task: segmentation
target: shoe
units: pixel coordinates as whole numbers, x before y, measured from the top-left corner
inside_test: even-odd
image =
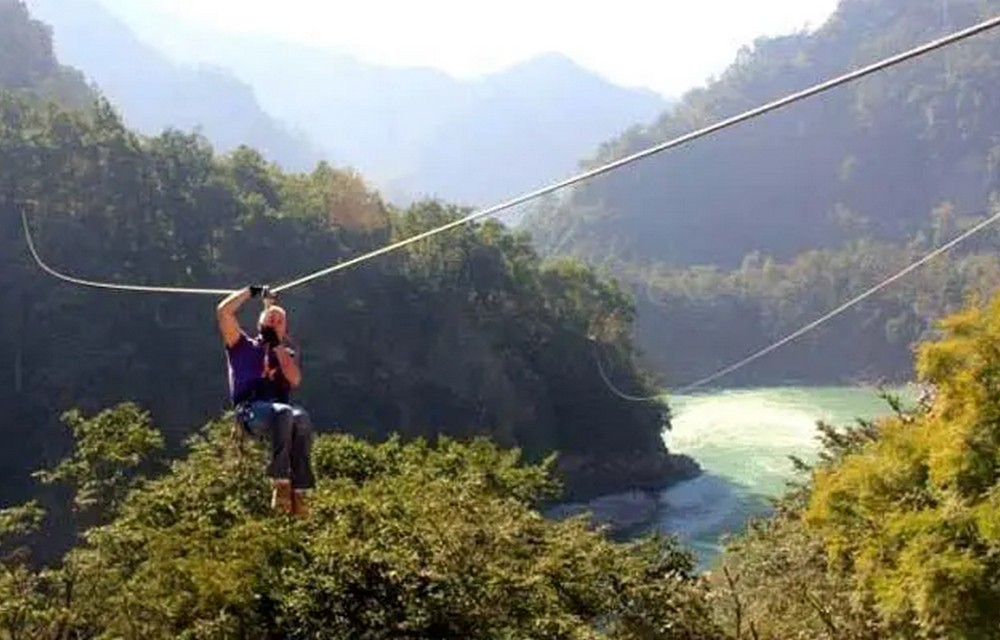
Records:
[[[305,519],[309,517],[308,494],[304,491],[294,491],[293,502],[293,511],[294,515],[300,518]]]
[[[273,484],[274,487],[272,495],[272,501],[271,505],[274,510],[290,514],[293,510],[293,500],[291,484],[289,480],[276,480]]]

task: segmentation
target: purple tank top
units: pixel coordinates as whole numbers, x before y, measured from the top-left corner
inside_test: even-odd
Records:
[[[283,374],[279,361],[260,336],[251,338],[241,331],[239,339],[233,346],[226,347],[230,396],[233,403],[238,404],[254,400],[266,400],[285,403],[289,403],[291,386]]]

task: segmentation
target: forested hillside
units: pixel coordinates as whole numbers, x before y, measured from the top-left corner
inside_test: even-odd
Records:
[[[38,423],[74,405],[91,409],[129,398],[150,406],[160,423],[174,430],[224,409],[225,375],[210,299],[112,294],[74,289],[47,279],[29,260],[19,226],[21,208],[27,207],[40,249],[53,264],[90,277],[133,282],[235,286],[254,281],[278,281],[451,219],[460,213],[435,203],[421,203],[404,212],[390,211],[355,177],[324,166],[307,175],[281,174],[249,149],[217,158],[201,140],[177,133],[143,141],[126,130],[108,106],[82,115],[37,107],[6,97],[0,107],[6,125],[2,131],[3,194],[5,307],[18,311],[4,316],[4,350],[15,363],[10,402],[26,415],[6,418],[36,454],[5,449],[21,472],[53,434]],[[669,474],[659,433],[666,417],[660,408],[622,403],[607,391],[595,369],[587,336],[613,315],[625,321],[600,335],[620,357],[616,373],[624,385],[645,385],[630,363],[627,333],[629,299],[582,267],[569,262],[542,269],[527,241],[490,224],[456,233],[289,295],[293,333],[302,342],[308,381],[301,396],[319,424],[366,435],[487,434],[506,446],[521,445],[533,458],[558,448],[569,463],[598,457],[607,464],[620,454],[617,472],[641,483],[662,481]]]
[[[29,93],[60,101],[66,104],[82,106],[96,97],[80,72],[60,64],[52,50],[52,31],[49,26],[31,17],[23,3],[17,0],[1,0],[0,5],[0,42],[4,43],[0,51],[0,86],[11,92]]]
[[[0,450],[1,500],[25,494],[30,472],[67,444],[55,419],[72,406],[92,411],[129,399],[149,408],[173,446],[196,425],[226,410],[226,369],[211,298],[124,294],[75,288],[49,278],[30,260],[21,228],[21,213],[26,212],[42,255],[55,266],[86,277],[126,282],[229,287],[287,279],[454,218],[465,212],[434,201],[421,202],[403,211],[390,207],[355,174],[322,164],[310,173],[285,173],[248,147],[218,156],[202,137],[172,130],[150,139],[131,132],[106,101],[72,112],[32,97],[4,93],[0,101],[0,295],[5,311],[0,320],[0,346],[7,364],[0,397],[8,408],[1,425],[13,444]],[[560,477],[579,495],[634,486],[656,486],[693,470],[689,462],[668,457],[659,434],[667,420],[665,407],[624,403],[607,390],[593,362],[592,334],[613,354],[618,384],[646,390],[648,382],[632,361],[630,300],[615,287],[578,263],[567,261],[542,267],[528,240],[490,223],[464,228],[288,294],[292,333],[302,346],[306,381],[300,396],[322,430],[339,430],[378,439],[395,432],[404,437],[487,435],[503,447],[520,446],[531,461],[558,451]],[[34,27],[21,12],[21,28]]]
[[[642,268],[623,267],[635,298],[637,337],[650,365],[664,374],[664,382],[674,388],[700,379],[800,329],[925,256],[943,243],[941,237],[952,237],[982,218],[945,221],[939,233],[921,233],[905,243],[887,243],[861,239],[836,248],[808,251],[784,263],[759,254],[749,255],[740,267],[730,270],[704,266],[673,270],[659,265]],[[813,331],[717,383],[726,386],[760,385],[766,382],[812,384],[908,381],[912,370],[914,343],[936,336],[936,320],[964,306],[975,295],[981,299],[1000,287],[1000,229],[986,230],[960,247],[915,271]]]
[[[673,384],[690,382],[777,339],[828,312],[995,211],[1000,185],[1000,129],[995,114],[1000,106],[1000,34],[991,32],[594,180],[561,199],[540,207],[527,224],[545,255],[572,255],[606,265],[628,281],[639,299],[640,347]],[[604,145],[591,164],[608,161],[709,124],[999,13],[1000,2],[973,0],[842,0],[832,18],[815,32],[758,40],[717,80],[691,93],[651,126],[636,129]],[[799,343],[768,357],[725,383],[814,382],[907,375],[913,341],[928,334],[935,318],[963,303],[965,294],[996,285],[995,234],[959,252],[960,261],[918,272],[883,295]]]
[[[321,147],[264,111],[251,87],[223,69],[207,66],[179,65],[135,37],[127,26],[95,0],[28,0],[27,5],[33,15],[53,26],[55,51],[63,62],[73,65],[85,73],[116,108],[130,127],[142,133],[156,135],[168,128],[197,129],[221,151],[230,151],[244,144],[257,149],[288,170],[303,171],[312,169],[324,156]]]
[[[565,211],[539,216],[532,226],[544,248],[570,234],[562,249],[588,256],[663,262],[672,266],[707,264],[734,267],[755,250],[784,261],[805,250],[833,246],[863,235],[899,241],[913,234],[941,202],[953,203],[956,215],[984,211],[990,192],[1000,188],[998,131],[995,114],[1000,104],[1000,62],[995,53],[1000,34],[989,33],[638,164],[577,189]],[[718,80],[692,92],[653,125],[636,129],[604,145],[592,163],[600,163],[677,136],[999,13],[1000,3],[992,0],[950,0],[946,17],[940,0],[842,0],[835,14],[818,31],[755,41]]]

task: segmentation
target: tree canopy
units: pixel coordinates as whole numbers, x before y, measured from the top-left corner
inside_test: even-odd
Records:
[[[711,619],[691,557],[667,539],[651,538],[635,543],[612,543],[580,518],[555,522],[541,517],[531,506],[553,492],[548,465],[526,466],[515,451],[504,451],[485,440],[389,441],[376,447],[346,435],[321,435],[315,448],[318,483],[311,517],[304,521],[272,515],[266,503],[267,485],[260,472],[265,450],[255,445],[240,452],[229,439],[227,422],[210,424],[189,439],[185,457],[167,463],[157,457],[159,436],[147,413],[128,403],[90,416],[66,416],[76,436],[75,448],[46,478],[70,484],[85,519],[78,543],[57,566],[38,572],[26,564],[24,552],[7,554],[0,563],[0,638],[405,638],[593,638],[707,640],[721,637]],[[0,512],[0,531],[8,543],[40,522],[40,512],[31,504]],[[160,470],[148,475],[137,470],[144,465]]]
[[[26,210],[39,249],[49,263],[82,276],[124,282],[223,287],[287,279],[465,214],[464,210],[431,200],[400,211],[389,207],[355,174],[323,164],[308,174],[285,174],[248,147],[220,157],[199,137],[175,131],[150,139],[129,132],[106,102],[86,111],[71,111],[8,95],[0,99],[0,183],[4,309],[0,345],[14,367],[0,395],[13,409],[6,417],[19,445],[3,450],[5,477],[25,478],[27,467],[61,450],[51,417],[72,406],[91,411],[129,399],[149,407],[175,445],[191,423],[226,409],[225,369],[211,299],[97,292],[68,286],[41,273],[28,256],[19,221]],[[690,467],[668,457],[659,435],[668,418],[665,406],[638,406],[619,400],[604,386],[593,359],[592,330],[611,316],[632,320],[630,301],[615,284],[576,264],[543,265],[527,240],[492,221],[462,228],[286,295],[293,337],[301,342],[306,375],[300,398],[320,423],[376,439],[395,433],[408,437],[443,433],[458,437],[488,435],[504,446],[521,446],[534,461],[555,450],[564,454],[560,469],[576,469],[570,488],[581,493],[660,484]],[[598,337],[614,357],[613,374],[619,386],[649,391],[649,379],[636,367],[627,330]]]
[[[825,452],[801,485],[786,496],[775,518],[760,522],[733,542],[716,581],[718,600],[727,604],[718,612],[727,625],[734,626],[739,616],[745,634],[753,627],[757,638],[993,638],[1000,624],[995,603],[998,596],[997,460],[1000,447],[997,386],[1000,364],[1000,295],[987,302],[974,304],[942,321],[942,337],[920,345],[916,378],[932,392],[919,407],[905,411],[889,396],[891,409],[884,418],[842,429],[821,425]]]

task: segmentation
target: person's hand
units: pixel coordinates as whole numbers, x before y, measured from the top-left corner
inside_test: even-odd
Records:
[[[260,297],[265,298],[273,297],[269,289],[266,285],[249,285],[249,291],[252,298]]]
[[[266,326],[261,329],[261,336],[265,342],[272,348],[276,347],[281,343],[273,327]]]

